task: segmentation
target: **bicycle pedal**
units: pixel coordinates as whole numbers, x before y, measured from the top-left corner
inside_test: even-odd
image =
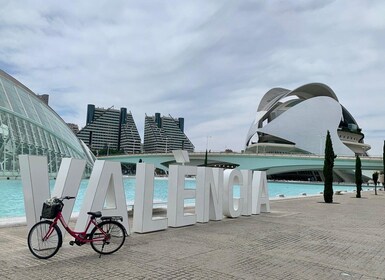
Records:
[[[69,244],[70,245],[72,246],[76,243],[74,241],[70,241]]]

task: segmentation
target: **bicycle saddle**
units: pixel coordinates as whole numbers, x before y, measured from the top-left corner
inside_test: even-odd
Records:
[[[92,216],[92,218],[97,218],[102,217],[102,213],[99,211],[95,211],[97,212],[87,212],[87,214]]]

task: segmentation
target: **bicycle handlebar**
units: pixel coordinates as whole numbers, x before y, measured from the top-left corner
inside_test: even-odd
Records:
[[[67,200],[74,199],[77,197],[68,196],[64,196],[66,197],[62,197],[62,200],[67,199]]]

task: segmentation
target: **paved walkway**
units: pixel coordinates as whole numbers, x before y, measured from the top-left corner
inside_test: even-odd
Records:
[[[56,256],[49,260],[39,260],[31,255],[26,244],[26,230],[25,226],[0,228],[0,279],[164,279],[262,279],[266,280],[287,279],[385,279],[385,193],[381,190],[376,197],[372,192],[363,192],[363,198],[357,200],[354,194],[348,193],[334,196],[335,204],[324,204],[321,197],[313,197],[275,201],[271,202],[271,213],[207,223],[181,228],[170,228],[164,231],[147,234],[132,234],[122,249],[113,255],[99,257],[88,245],[71,247],[66,241]]]

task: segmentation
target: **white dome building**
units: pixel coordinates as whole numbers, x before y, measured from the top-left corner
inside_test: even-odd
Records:
[[[0,177],[20,176],[20,172],[18,155],[26,154],[31,155],[46,156],[50,175],[55,176],[59,169],[62,158],[68,157],[87,160],[86,172],[90,172],[94,162],[95,158],[83,142],[80,141],[59,115],[46,104],[34,93],[29,89],[18,81],[0,69]]]
[[[302,86],[294,90],[290,90],[281,88],[274,88],[268,91],[263,97],[258,107],[255,120],[252,124],[247,135],[245,151],[256,153],[300,153],[322,155],[324,154],[324,148],[327,131],[330,131],[334,151],[336,155],[341,156],[347,155],[352,156],[356,154],[364,157],[371,146],[364,143],[364,135],[353,117],[339,102],[337,97],[331,88],[324,84],[318,83],[310,83]]]

